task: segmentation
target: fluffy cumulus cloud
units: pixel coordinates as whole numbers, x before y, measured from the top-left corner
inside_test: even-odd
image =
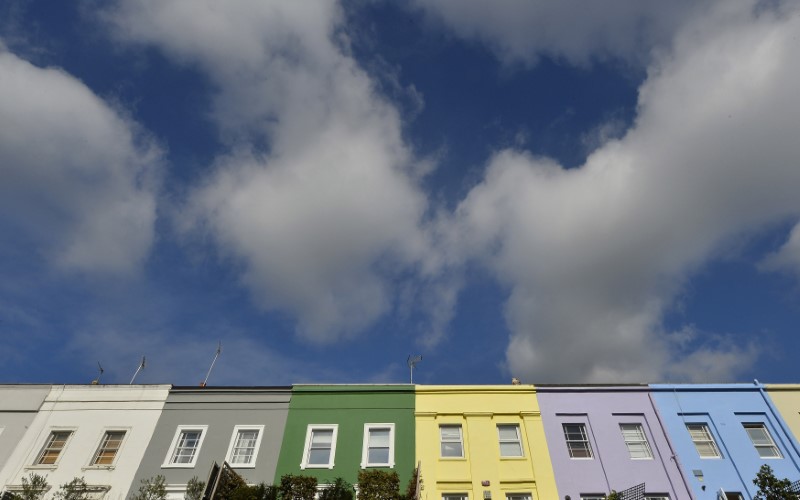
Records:
[[[731,378],[759,354],[752,345],[732,345],[725,336],[691,331],[664,331],[662,318],[692,271],[722,250],[731,238],[756,231],[764,224],[800,215],[800,144],[795,138],[800,106],[795,90],[800,87],[800,14],[782,9],[761,9],[739,2],[718,4],[710,13],[687,22],[676,34],[670,51],[653,60],[639,92],[638,115],[634,125],[621,139],[608,142],[595,151],[580,168],[568,170],[550,160],[513,150],[499,151],[489,163],[485,177],[458,207],[452,238],[458,253],[485,262],[512,291],[505,310],[512,335],[506,354],[511,373],[533,381],[585,381]],[[788,249],[777,259],[791,260]]]
[[[563,0],[556,2],[545,0],[502,0],[495,2],[476,0],[415,0],[414,4],[431,18],[445,25],[458,36],[487,43],[505,63],[535,64],[540,57],[545,56],[583,66],[593,61],[613,58],[636,63],[645,61],[651,50],[669,42],[673,34],[685,20],[702,12],[708,7],[705,3],[682,0],[668,2],[628,0],[612,0],[601,2],[585,2],[578,0]]]
[[[125,274],[135,271],[147,256],[153,240],[156,211],[155,169],[161,153],[132,123],[98,97],[82,83],[60,69],[36,67],[0,46],[0,177],[0,223],[7,236],[13,234],[16,242],[29,242],[52,266],[71,271]]]
[[[340,32],[341,12],[334,2],[294,2],[251,0],[224,2],[190,0],[170,2],[124,1],[103,15],[121,41],[156,46],[171,58],[202,69],[216,86],[212,115],[230,149],[215,162],[213,173],[191,191],[179,217],[183,225],[208,232],[222,253],[241,263],[241,278],[261,306],[289,311],[298,319],[300,335],[322,343],[354,334],[391,309],[395,292],[389,281],[409,269],[424,269],[427,241],[421,226],[428,204],[418,185],[421,167],[401,139],[401,119],[396,109],[376,94],[372,81],[348,53],[346,39]]]

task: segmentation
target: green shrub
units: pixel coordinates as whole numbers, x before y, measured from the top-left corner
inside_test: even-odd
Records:
[[[89,500],[89,489],[84,479],[76,477],[68,483],[61,485],[60,489],[55,493],[54,498],[56,500]]]
[[[314,500],[317,490],[317,479],[312,477],[297,475],[292,475],[288,474],[281,477],[279,489],[279,495],[281,500]]]
[[[319,499],[322,500],[353,500],[355,491],[352,485],[341,478],[337,478],[331,484],[320,492]]]
[[[358,476],[358,500],[397,500],[400,498],[399,489],[399,477],[395,471],[389,472],[381,470],[360,470]]]
[[[165,482],[165,477],[161,475],[154,476],[156,477],[141,480],[141,484],[137,493],[131,496],[129,500],[165,500],[167,496]]]

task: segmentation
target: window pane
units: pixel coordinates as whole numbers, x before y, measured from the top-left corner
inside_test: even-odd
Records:
[[[312,431],[312,436],[311,445],[314,447],[321,446],[325,446],[330,447],[332,441],[333,431],[329,429],[316,429]]]
[[[504,442],[500,444],[500,450],[501,456],[506,457],[518,457],[522,456],[522,450],[519,442]]]
[[[498,428],[499,438],[502,440],[518,440],[517,425],[499,425]]]
[[[388,447],[390,442],[390,429],[371,429],[369,432],[369,442],[370,446],[381,447]]]
[[[329,463],[330,455],[330,448],[324,449],[313,449],[309,450],[308,464],[317,465],[325,465]]]
[[[370,448],[368,451],[368,462],[372,464],[389,464],[389,447],[383,448]]]
[[[42,465],[51,465],[55,464],[59,456],[71,434],[71,431],[53,431],[49,436],[44,446],[36,463]]]
[[[462,447],[460,442],[454,443],[442,442],[441,447],[442,457],[462,457]]]
[[[125,431],[109,431],[104,434],[103,439],[95,455],[92,465],[112,465],[125,435]]]
[[[460,433],[461,429],[460,426],[441,426],[440,431],[442,439],[460,440]]]

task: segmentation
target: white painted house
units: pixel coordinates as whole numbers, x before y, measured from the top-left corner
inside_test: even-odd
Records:
[[[47,498],[51,498],[60,485],[82,477],[91,488],[93,498],[109,500],[123,500],[130,487],[153,433],[171,386],[167,385],[61,385],[52,387],[32,422],[0,472],[0,489],[13,491],[21,488],[23,478],[33,473],[45,476],[50,486]]]

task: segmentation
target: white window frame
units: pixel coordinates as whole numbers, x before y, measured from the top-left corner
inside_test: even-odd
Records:
[[[130,428],[112,427],[114,428],[104,428],[101,434],[100,439],[95,447],[95,451],[91,457],[88,465],[86,468],[92,469],[96,468],[101,469],[111,469],[115,466],[120,453],[127,440],[130,433]],[[104,443],[106,435],[115,432],[122,432],[124,434],[117,449],[111,464],[97,464],[96,462],[99,457],[99,454]]]
[[[783,455],[771,435],[771,434],[766,426],[763,422],[744,422],[742,425],[755,449],[761,459],[769,460],[776,459],[782,459]],[[757,444],[753,439],[753,437],[748,430],[750,428],[760,428],[770,443],[767,444]],[[761,452],[761,448],[768,448],[774,450],[775,455],[764,456]]]
[[[442,500],[469,500],[469,498],[468,493],[442,493]]]
[[[440,449],[440,459],[462,459],[465,457],[463,428],[461,424],[450,424],[444,423],[439,425]],[[442,446],[445,442],[449,443],[453,443],[458,442],[460,446],[461,450],[461,454],[457,456],[445,456],[442,452]],[[457,428],[459,432],[459,437],[457,441],[451,439],[446,441],[444,439],[441,432],[443,428]]]
[[[663,494],[659,493],[655,494],[645,493],[644,496],[644,500],[669,500],[669,495],[667,494]]]
[[[236,468],[255,468],[258,455],[265,427],[264,425],[236,425],[234,428],[226,455],[226,460],[231,467]],[[252,431],[254,430],[258,432],[253,452],[252,458],[250,463],[234,462],[234,452],[238,437],[240,431]]]
[[[524,458],[525,455],[522,440],[520,425],[516,423],[498,423],[496,427],[497,427],[499,451],[499,456],[502,458]],[[519,449],[519,455],[504,455],[502,444],[505,443],[513,443],[518,445]],[[516,439],[503,439],[500,433],[500,427],[513,427],[516,432]]]
[[[627,448],[629,455],[632,460],[652,460],[654,457],[642,424],[637,422],[630,422],[626,423],[619,423],[620,431]],[[637,435],[631,439],[630,434],[626,434],[624,427],[635,427]],[[637,451],[645,451],[647,456],[634,457],[634,448]]]
[[[26,468],[34,468],[53,469],[57,467],[76,431],[76,428],[58,427],[50,428],[48,433],[36,454],[32,465]],[[42,464],[40,462],[43,457],[45,450],[50,442],[51,438],[55,433],[69,433],[63,445],[60,449],[55,461],[51,464]]]
[[[575,460],[593,460],[593,451],[586,424],[582,422],[562,422],[562,430],[564,434],[565,441],[570,459]],[[584,457],[574,456],[572,447],[570,443],[585,443],[588,456]],[[579,440],[570,440],[567,433],[567,426],[577,426],[580,428],[583,439]]]
[[[685,424],[690,438],[693,443],[698,454],[701,459],[721,459],[722,457],[721,453],[707,422],[693,422]],[[710,444],[715,454],[712,456],[703,456],[697,444]],[[700,432],[701,430],[705,437],[702,437],[696,440],[692,433],[692,429],[689,427],[697,427]]]
[[[531,500],[532,498],[532,494],[530,493],[506,493],[505,495],[505,499],[508,500]]]
[[[580,496],[580,500],[604,500],[607,498],[605,494],[581,494]]]
[[[338,424],[309,424],[307,427],[307,431],[304,449],[302,459],[300,466],[301,469],[314,468],[326,468],[331,469],[334,467],[338,429]],[[329,462],[326,464],[309,464],[308,461],[309,455],[313,432],[315,430],[332,430],[331,445],[331,449],[329,457]]]
[[[208,432],[208,425],[179,425],[177,428],[172,441],[169,447],[161,468],[193,468],[195,465],[202,448],[202,446]],[[173,456],[178,444],[179,439],[183,432],[190,432],[193,431],[200,431],[200,437],[196,448],[190,463],[172,463]]]
[[[395,423],[365,423],[364,427],[361,468],[376,467],[385,467],[394,468],[395,462],[394,456],[395,430]],[[377,463],[369,462],[369,441],[370,431],[374,429],[389,429],[389,451],[388,462],[384,463]]]

